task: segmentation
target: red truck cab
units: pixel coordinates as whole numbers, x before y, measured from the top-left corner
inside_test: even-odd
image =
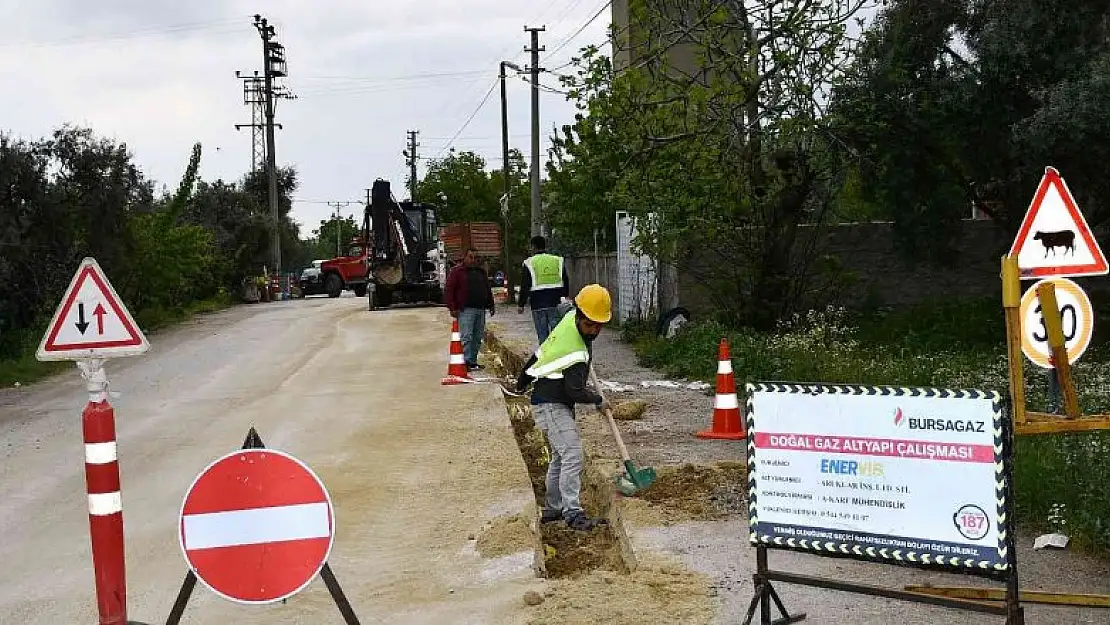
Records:
[[[325,292],[332,298],[339,297],[343,290],[352,290],[357,297],[363,297],[367,294],[368,262],[367,248],[362,237],[354,237],[349,245],[346,255],[324,261],[321,265],[321,275]]]

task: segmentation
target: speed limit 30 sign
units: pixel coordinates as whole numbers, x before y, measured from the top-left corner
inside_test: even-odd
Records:
[[[1074,282],[1065,278],[1051,278],[1036,282],[1023,294],[1020,305],[1020,314],[1022,334],[1022,352],[1036,365],[1046,369],[1052,369],[1046,328],[1037,294],[1038,286],[1047,282],[1054,284],[1057,302],[1060,309],[1062,327],[1069,363],[1074,363],[1085,351],[1089,346],[1092,334],[1094,317],[1092,306],[1086,293]]]

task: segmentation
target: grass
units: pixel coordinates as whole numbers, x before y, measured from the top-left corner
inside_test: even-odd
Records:
[[[35,355],[42,337],[46,330],[47,321],[44,320],[31,329],[24,331],[14,340],[16,347],[14,357],[0,359],[0,388],[13,386],[17,383],[26,385],[42,380],[74,366],[71,362],[42,362],[36,359]],[[195,302],[183,308],[172,310],[158,308],[141,310],[135,315],[136,321],[145,334],[187,320],[198,314],[214,312],[231,306],[234,302],[225,292],[215,297]]]
[[[672,340],[658,340],[646,326],[625,327],[623,338],[634,346],[642,364],[676,377],[715,382],[717,348],[722,337],[728,338],[738,389],[746,382],[778,380],[784,381],[971,388],[997,391],[1008,398],[1008,372],[1005,354],[1003,317],[996,301],[961,302],[951,306],[924,306],[898,314],[849,315],[839,308],[812,312],[786,323],[773,333],[759,333],[706,322],[687,324]],[[1110,432],[1018,437],[1015,447],[1015,485],[1018,520],[1032,529],[1061,531],[1072,537],[1076,546],[1104,552],[1110,548]],[[1110,346],[1091,347],[1073,369],[1083,411],[1088,414],[1110,412]],[[1032,410],[1047,408],[1048,389],[1046,372],[1026,362],[1027,403]]]

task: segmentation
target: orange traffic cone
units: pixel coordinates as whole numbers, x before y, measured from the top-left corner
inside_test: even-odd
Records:
[[[441,379],[441,385],[451,385],[469,383],[468,369],[466,367],[457,318],[453,318],[452,323],[452,329],[449,356],[449,363],[447,376]]]
[[[697,432],[696,437],[704,439],[717,439],[738,440],[746,438],[737,398],[735,384],[727,339],[722,338],[719,347],[717,385],[713,420],[711,429]]]

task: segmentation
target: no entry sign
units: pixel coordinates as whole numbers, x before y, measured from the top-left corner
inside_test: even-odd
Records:
[[[286,599],[306,587],[319,572],[327,560],[334,538],[334,517],[330,498],[323,484],[311,469],[289,454],[269,449],[244,449],[219,458],[201,472],[186,493],[180,517],[180,540],[185,559],[198,578],[215,593],[231,601],[250,604],[266,604]]]

